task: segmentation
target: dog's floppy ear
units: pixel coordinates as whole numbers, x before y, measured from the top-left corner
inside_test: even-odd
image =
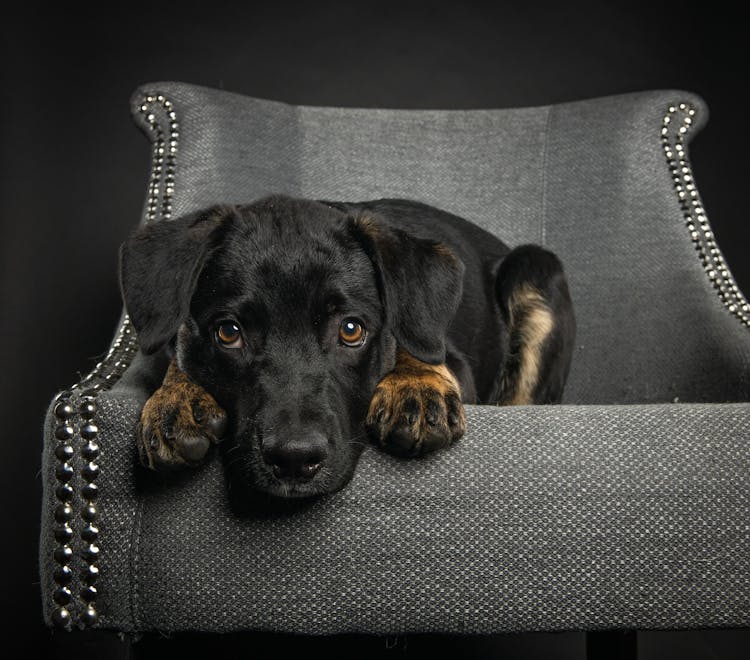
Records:
[[[218,230],[233,213],[232,209],[219,207],[173,220],[160,222],[143,227],[134,233],[120,248],[120,287],[127,312],[137,332],[141,349],[148,354],[155,352],[173,337],[188,313],[191,299],[199,276],[207,258],[217,242]]]
[[[352,231],[374,264],[388,324],[399,346],[419,360],[436,365],[445,361],[447,331],[460,302],[463,283],[464,264],[447,246],[441,243],[416,237],[399,229],[389,226],[370,215],[363,215],[350,220]]]

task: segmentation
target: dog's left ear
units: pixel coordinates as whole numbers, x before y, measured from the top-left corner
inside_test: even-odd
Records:
[[[390,227],[369,214],[350,219],[350,229],[374,264],[381,296],[386,313],[387,323],[399,346],[420,361],[432,364],[444,363],[446,356],[446,339],[448,328],[457,310],[462,295],[464,263],[445,244],[416,237],[399,229]]]

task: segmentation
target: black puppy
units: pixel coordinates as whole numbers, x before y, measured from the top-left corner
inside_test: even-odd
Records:
[[[122,246],[121,281],[125,304],[145,354],[170,352],[174,358],[162,383],[144,407],[137,439],[142,463],[152,468],[199,463],[221,435],[231,490],[285,497],[306,497],[335,491],[348,482],[368,434],[381,448],[401,455],[414,456],[448,445],[466,431],[463,403],[524,404],[560,402],[571,358],[576,323],[561,263],[551,252],[529,245],[511,250],[493,236],[459,217],[416,202],[391,200],[357,203],[318,202],[274,196],[250,205],[218,207],[180,219],[146,226]]]

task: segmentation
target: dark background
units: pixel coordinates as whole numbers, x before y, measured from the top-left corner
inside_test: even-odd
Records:
[[[50,653],[50,634],[42,627],[37,572],[37,546],[40,491],[39,469],[43,412],[55,392],[73,383],[106,349],[121,310],[115,272],[118,245],[140,219],[150,157],[148,143],[130,121],[128,98],[137,85],[149,81],[180,80],[292,103],[413,108],[473,108],[539,105],[652,88],[680,88],[698,92],[708,101],[712,119],[690,149],[696,177],[722,249],[742,289],[750,291],[747,209],[747,105],[743,98],[748,79],[746,22],[737,11],[706,3],[696,10],[686,3],[593,3],[588,5],[450,2],[246,3],[230,8],[214,3],[135,4],[86,10],[25,6],[3,13],[0,69],[0,345],[2,352],[3,506],[3,643],[33,657]],[[514,657],[581,657],[582,634],[513,636],[470,640],[424,638],[320,640],[308,647],[310,652],[333,646],[350,654],[385,653],[391,657],[443,651]],[[674,632],[639,633],[640,658],[750,658],[749,631]],[[199,650],[220,657],[233,657],[230,646],[256,655],[259,644],[284,654],[291,641],[266,635],[260,639],[145,641],[138,644],[142,657],[166,657],[168,650]]]

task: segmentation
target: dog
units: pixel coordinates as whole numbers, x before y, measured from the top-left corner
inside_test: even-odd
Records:
[[[462,218],[418,202],[393,199],[354,203],[305,200],[275,195],[250,204],[218,206],[174,220],[144,226],[123,244],[120,255],[120,279],[124,302],[145,356],[159,356],[161,383],[144,406],[136,434],[140,462],[155,471],[203,463],[212,444],[220,443],[230,489],[238,497],[310,498],[334,492],[350,482],[363,447],[370,443],[401,457],[418,456],[455,443],[467,430],[463,404],[527,405],[560,403],[571,360],[575,333],[575,316],[562,265],[554,253],[533,244],[511,249],[494,236]]]

